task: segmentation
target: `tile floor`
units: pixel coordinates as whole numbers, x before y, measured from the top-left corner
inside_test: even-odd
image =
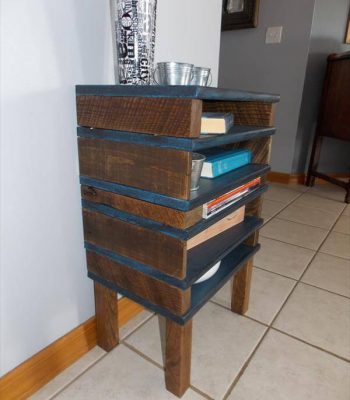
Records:
[[[239,316],[230,311],[230,284],[225,285],[216,295],[194,318],[192,365],[192,386],[183,397],[184,400],[196,399],[265,400],[350,400],[350,207],[342,203],[344,192],[334,186],[320,185],[310,189],[300,186],[273,184],[265,197],[263,212],[266,224],[261,230],[260,241],[263,249],[255,256],[250,307],[246,316]],[[121,329],[122,344],[108,354],[96,347],[32,396],[33,400],[55,399],[92,400],[177,399],[165,390],[162,367],[163,363],[159,337],[159,329],[164,320],[145,311]]]

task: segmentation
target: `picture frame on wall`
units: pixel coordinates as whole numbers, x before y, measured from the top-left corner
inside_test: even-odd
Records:
[[[258,24],[259,4],[260,0],[223,0],[222,17],[222,31],[238,29],[255,28]]]

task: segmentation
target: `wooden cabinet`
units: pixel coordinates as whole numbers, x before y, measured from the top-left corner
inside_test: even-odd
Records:
[[[273,120],[274,108],[279,96],[201,87],[117,86],[77,86],[78,138],[85,245],[87,256],[88,276],[94,280],[99,345],[108,351],[118,343],[117,309],[115,293],[120,293],[167,318],[165,360],[165,372],[166,388],[180,397],[190,385],[192,316],[233,276],[232,311],[245,314],[248,304],[253,255],[259,250],[258,231],[262,224],[260,213],[262,201],[260,196],[268,189],[264,178],[269,169],[271,137],[274,133]],[[190,192],[192,153],[216,146],[251,149],[253,156],[252,163],[214,179],[201,178],[200,189]],[[263,178],[259,187],[234,204],[209,219],[202,219],[203,204],[257,177]],[[201,111],[229,111],[234,113],[236,125],[225,135],[200,136]],[[232,214],[244,205],[246,212],[242,222],[194,246],[192,242],[204,232]],[[212,278],[199,284],[193,283],[221,259],[221,267]]]

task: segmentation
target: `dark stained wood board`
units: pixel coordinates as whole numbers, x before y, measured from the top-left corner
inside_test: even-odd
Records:
[[[211,101],[203,101],[203,112],[230,112],[234,114],[234,120],[236,125],[244,125],[259,126],[272,127],[274,123],[275,106],[274,103],[252,101],[252,102]]]
[[[192,320],[190,320],[183,325],[180,325],[168,319],[166,320],[165,351],[165,381],[167,390],[181,398],[190,385],[191,365],[192,343]]]
[[[206,100],[237,101],[251,101],[270,102],[274,103],[279,101],[280,97],[279,95],[223,88],[196,86],[186,86],[174,85],[176,86],[162,85],[137,86],[129,85],[76,85],[76,96],[97,96],[142,97],[165,98],[186,98]]]
[[[103,349],[108,352],[118,345],[119,341],[118,312],[118,296],[116,292],[94,281],[95,306],[97,338],[97,344]]]
[[[220,288],[235,274],[242,268],[255,253],[259,250],[260,246],[252,247],[242,244],[235,249],[223,259],[219,270],[213,277],[206,281],[196,285],[193,285],[191,289],[191,306],[187,313],[182,316],[178,316],[161,307],[155,305],[131,292],[124,289],[89,272],[88,276],[95,281],[125,296],[147,308],[152,310],[155,312],[180,324],[184,324],[193,317]]]
[[[87,251],[87,263],[88,271],[101,278],[127,290],[132,292],[154,304],[164,308],[177,315],[182,315],[190,308],[191,289],[181,290],[181,289],[170,285],[165,282],[146,275],[127,266],[114,261],[109,258],[91,251]]]
[[[125,265],[148,276],[165,282],[172,286],[178,287],[184,290],[190,287],[196,280],[213,266],[217,262],[223,258],[247,239],[253,232],[261,227],[263,220],[255,217],[246,217],[243,222],[200,245],[188,251],[186,270],[186,276],[183,280],[167,274],[158,269],[140,262],[134,259],[126,257],[118,253],[85,241],[85,246],[86,250],[99,254],[112,260],[120,264]]]
[[[170,149],[162,149],[155,147],[146,146],[129,143],[119,143],[102,139],[78,138],[78,144],[79,154],[80,174],[87,177],[130,186],[183,199],[188,199],[190,194],[191,168],[192,153]]]
[[[249,164],[214,179],[201,178],[199,190],[191,192],[189,200],[186,200],[168,196],[127,186],[81,176],[80,181],[81,184],[124,195],[161,205],[180,210],[187,211],[202,205],[207,202],[257,177],[265,175],[270,169],[269,165],[265,164]]]
[[[120,254],[151,266],[165,273],[180,279],[184,279],[187,259],[186,242],[174,238],[170,236],[129,223],[116,218],[112,218],[99,213],[84,209],[83,212],[84,234],[85,241],[103,248]]]
[[[77,95],[77,113],[78,125],[88,127],[119,130],[180,137],[198,137],[200,133],[202,106],[202,102],[198,100],[175,98],[120,97],[106,96],[89,96]]]
[[[121,195],[103,190],[98,189],[90,186],[82,185],[81,190],[82,199],[85,200],[110,206],[119,210],[146,218],[153,220],[166,225],[180,229],[185,229],[193,225],[202,219],[202,207],[200,206],[189,211],[185,212],[152,203],[126,196]]]

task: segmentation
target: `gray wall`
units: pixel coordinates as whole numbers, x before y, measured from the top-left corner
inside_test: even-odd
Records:
[[[350,50],[350,45],[344,44],[344,39],[350,0],[316,0],[312,27],[309,53],[301,108],[297,135],[293,167],[293,172],[303,172],[306,168],[312,144],[312,138],[314,133],[321,94],[326,65],[326,58],[330,53],[341,52]],[[327,172],[345,172],[349,171],[350,158],[350,142],[345,142],[326,138],[323,144],[320,165],[320,170]]]
[[[274,171],[291,173],[292,167],[298,120],[303,88],[314,5],[314,0],[307,1],[303,0],[261,0],[260,5],[259,28],[223,32],[221,40],[219,79],[219,86],[251,90],[272,92],[281,94],[281,100],[278,107],[276,123],[278,130],[273,141],[271,164]],[[282,43],[265,45],[265,35],[267,26],[279,26],[283,25]]]

